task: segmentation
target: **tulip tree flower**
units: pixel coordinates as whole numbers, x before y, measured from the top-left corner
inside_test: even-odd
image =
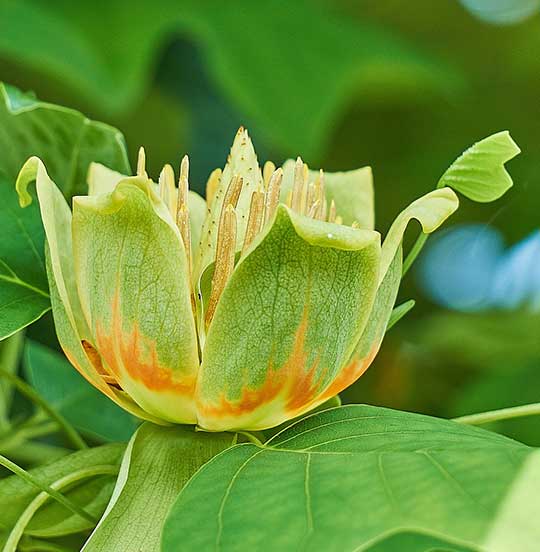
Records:
[[[379,349],[392,312],[402,274],[402,238],[409,221],[418,219],[425,234],[433,231],[459,207],[455,191],[443,185],[409,205],[395,220],[381,245],[381,235],[374,230],[372,174],[369,167],[334,174],[310,170],[300,158],[276,169],[270,161],[261,170],[247,131],[239,129],[224,169],[213,171],[208,180],[206,201],[188,189],[188,159],[183,158],[177,185],[172,167],[166,165],[156,183],[147,176],[143,149],[140,154],[136,176],[124,176],[96,163],[89,168],[89,195],[73,197],[73,212],[38,158],[29,158],[18,177],[17,186],[22,206],[32,201],[26,187],[35,180],[46,237],[46,260],[57,336],[69,360],[91,384],[133,415],[158,423],[195,424],[209,431],[266,429],[309,411],[348,387],[366,371]]]

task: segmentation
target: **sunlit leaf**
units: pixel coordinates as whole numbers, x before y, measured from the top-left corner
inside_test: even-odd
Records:
[[[512,179],[503,165],[520,153],[520,149],[506,130],[492,135],[478,142],[466,150],[443,174],[438,184],[439,189],[445,186],[453,188],[472,200],[480,202],[491,202],[502,196],[512,185]]]

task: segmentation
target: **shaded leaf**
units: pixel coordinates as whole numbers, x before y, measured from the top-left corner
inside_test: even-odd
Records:
[[[119,466],[121,456],[125,447],[120,444],[110,444],[103,446],[76,452],[52,463],[30,470],[33,475],[45,484],[50,485],[67,476],[94,466],[108,466],[113,469]],[[40,491],[17,476],[13,475],[0,480],[0,510],[3,514],[0,518],[0,541],[14,526],[25,509],[38,495]],[[81,529],[88,529],[88,521],[80,518],[76,521]],[[71,512],[64,510],[64,518],[71,519]],[[71,498],[69,489],[65,496]],[[75,497],[79,494],[75,486]],[[51,512],[57,509],[53,506]]]
[[[14,181],[23,163],[31,156],[39,156],[46,165],[52,180],[58,183],[66,197],[86,191],[86,177],[89,163],[93,161],[102,163],[108,167],[129,174],[129,169],[123,136],[118,130],[100,122],[92,121],[79,112],[71,109],[40,101],[31,95],[23,93],[10,85],[0,83],[0,147],[3,153],[0,162],[0,169],[10,181]]]
[[[64,1],[45,5],[38,2],[4,3],[0,11],[0,20],[11,22],[0,33],[0,53],[55,76],[103,109],[126,112],[142,94],[152,58],[172,29],[189,34],[202,48],[213,78],[230,99],[269,134],[271,138],[289,151],[299,149],[308,156],[317,156],[324,145],[333,120],[354,92],[362,92],[368,96],[383,87],[398,98],[404,90],[433,90],[444,95],[461,85],[460,75],[442,62],[416,49],[393,34],[375,26],[352,21],[305,0],[284,5],[278,1],[256,2],[238,0],[233,11],[217,0],[204,2],[186,1],[180,5],[170,0],[138,2],[136,9],[126,0],[101,5],[97,11],[89,5]],[[112,41],[102,23],[104,19],[115,29],[116,40]],[[298,53],[302,51],[302,63],[295,63]],[[130,25],[125,24],[125,13],[130,13]],[[240,34],[237,29],[251,29]]]
[[[159,552],[162,522],[179,491],[198,468],[216,454],[231,445],[234,438],[232,434],[213,434],[197,432],[177,426],[167,428],[145,423],[133,437],[125,454],[117,484],[105,515],[83,548],[84,552],[143,550],[147,552]]]
[[[238,551],[247,549],[304,550],[366,550],[395,534],[394,544],[410,542],[396,550],[420,550],[410,541],[436,543],[443,549],[466,548],[499,551],[513,549],[533,552],[540,537],[537,521],[540,505],[533,490],[540,476],[540,453],[521,444],[495,434],[443,420],[374,407],[353,405],[329,410],[305,418],[277,435],[262,447],[249,444],[238,445],[220,454],[197,472],[180,494],[165,523],[162,552],[174,552],[180,545],[183,550],[223,550]],[[276,527],[287,527],[282,531],[276,531]]]
[[[62,354],[30,340],[25,345],[24,364],[25,374],[28,380],[46,400],[79,430],[92,434],[102,439],[113,441],[127,441],[139,424],[139,420],[120,408],[86,381],[67,360]]]

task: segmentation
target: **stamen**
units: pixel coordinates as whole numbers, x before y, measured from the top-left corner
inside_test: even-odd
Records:
[[[320,220],[326,221],[327,217],[328,206],[326,197],[323,197],[322,200],[322,206],[320,212]]]
[[[294,179],[292,191],[292,209],[298,212],[301,212],[301,208],[302,190],[304,182],[304,164],[301,158],[299,156],[296,161],[294,172]]]
[[[210,208],[221,180],[222,170],[220,169],[215,169],[210,175],[207,182],[206,187],[206,198],[207,206]]]
[[[159,176],[159,181],[158,179],[160,197],[167,206],[172,215],[174,215],[176,209],[175,200],[176,202],[175,193],[175,182],[174,171],[170,165],[166,164],[163,168]]]
[[[335,224],[341,225],[343,224],[343,220],[341,216],[336,216],[335,219]]]
[[[230,205],[236,208],[238,201],[242,188],[243,184],[243,178],[235,174],[231,179],[226,192],[223,203],[223,209]]]
[[[276,210],[279,203],[280,194],[281,188],[281,184],[283,176],[283,170],[279,167],[272,175],[270,179],[266,193],[265,210],[265,222],[272,218]]]
[[[300,206],[299,213],[306,215],[308,208],[308,206],[307,201],[308,203],[309,184],[307,178],[305,178],[303,182],[302,187],[300,199]]]
[[[311,182],[307,188],[306,209],[306,213],[310,212],[313,205],[317,199],[316,194],[316,186],[314,182]]]
[[[250,209],[242,251],[242,255],[243,255],[261,229],[261,225],[263,218],[264,210],[265,194],[259,190],[252,193],[250,205]]]
[[[81,344],[88,358],[93,366],[96,370],[100,377],[109,385],[121,390],[121,386],[120,386],[116,377],[111,374],[107,371],[103,365],[101,358],[96,348],[86,339],[81,340]]]
[[[336,220],[336,206],[334,200],[332,200],[330,206],[328,217],[328,222],[335,222]]]
[[[184,155],[181,162],[180,169],[180,177],[181,179],[184,175],[187,181],[189,177],[189,157],[186,155]]]
[[[313,217],[319,220],[326,220],[326,197],[324,189],[324,173],[322,169],[319,170],[319,175],[315,181],[315,198],[319,203],[319,207]]]
[[[190,231],[189,212],[187,204],[183,204],[178,207],[176,218],[176,223],[181,235],[184,246],[185,251],[187,260],[187,264],[189,272],[191,273],[191,238]]]
[[[356,220],[352,222],[351,227],[352,228],[359,228],[360,226],[358,221]]]
[[[269,184],[271,177],[275,171],[276,169],[275,164],[271,161],[268,161],[264,164],[263,173],[264,189],[268,189]]]
[[[146,177],[148,177],[146,170],[146,157],[144,148],[141,146],[139,149],[138,155],[137,170],[137,176]]]
[[[233,206],[229,204],[222,209],[217,239],[216,254],[214,273],[212,279],[211,293],[205,317],[205,322],[207,326],[210,324],[216,309],[220,297],[226,284],[234,269],[236,242],[236,214]]]
[[[180,172],[178,190],[178,210],[183,204],[187,209],[188,203],[189,179],[189,160],[187,155],[183,157],[180,168]]]
[[[308,217],[315,219],[317,219],[317,215],[320,209],[320,200],[317,199],[312,205],[310,209],[307,214]]]
[[[291,191],[290,190],[287,194],[286,198],[285,203],[287,206],[287,207],[292,208],[292,202],[293,192]]]

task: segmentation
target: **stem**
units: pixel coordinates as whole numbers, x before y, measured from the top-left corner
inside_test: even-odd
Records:
[[[8,538],[2,552],[15,552],[19,542],[29,522],[40,507],[46,502],[50,495],[46,492],[40,492],[30,503],[19,517]],[[55,492],[79,480],[98,475],[117,474],[117,470],[114,466],[102,465],[100,466],[95,466],[78,470],[63,477],[52,483],[51,488]],[[99,521],[96,519],[91,522],[94,525]]]
[[[81,450],[88,448],[86,443],[72,425],[53,407],[46,401],[29,385],[17,376],[6,371],[0,367],[0,375],[9,380],[23,395],[36,404],[53,419],[57,422],[60,428],[74,447]]]
[[[98,520],[92,515],[57,491],[49,486],[43,483],[29,472],[25,470],[5,457],[0,454],[0,464],[40,490],[46,493],[63,505],[72,512],[95,524]]]
[[[471,425],[480,425],[492,422],[536,415],[540,415],[540,403],[535,403],[515,407],[511,407],[502,409],[453,418],[453,421],[460,423]]]
[[[247,438],[249,441],[257,446],[262,447],[264,446],[263,441],[256,436],[255,433],[250,432],[246,431],[237,431],[236,433],[240,434]],[[259,435],[261,435],[260,432]]]
[[[418,237],[415,243],[404,261],[403,265],[402,274],[402,279],[410,268],[416,259],[423,248],[428,238],[428,234],[422,232]]]

